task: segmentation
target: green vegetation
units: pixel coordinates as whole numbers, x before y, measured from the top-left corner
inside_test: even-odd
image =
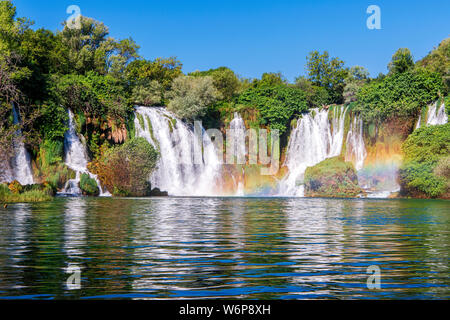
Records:
[[[176,57],[145,59],[139,55],[139,46],[131,39],[115,39],[110,37],[108,27],[92,18],[81,17],[81,29],[70,29],[65,24],[56,32],[44,29],[34,29],[31,21],[16,16],[16,9],[10,1],[0,1],[0,160],[7,161],[12,152],[11,143],[16,131],[21,128],[26,147],[31,155],[34,173],[38,181],[47,183],[53,192],[62,188],[67,180],[73,178],[75,173],[64,164],[63,157],[64,134],[67,129],[67,107],[73,111],[77,130],[87,148],[93,170],[101,173],[102,183],[117,195],[148,194],[144,181],[156,162],[156,151],[135,139],[133,105],[154,106],[165,106],[184,121],[202,120],[205,128],[226,129],[235,112],[239,112],[248,127],[263,127],[282,132],[281,149],[285,151],[290,130],[302,113],[314,108],[330,107],[339,104],[349,104],[353,114],[360,113],[365,122],[364,132],[372,141],[380,137],[386,142],[396,127],[401,128],[404,137],[410,134],[419,114],[427,104],[444,98],[450,116],[449,90],[450,86],[450,40],[446,39],[428,55],[415,64],[410,49],[402,48],[395,52],[388,66],[388,74],[371,78],[367,70],[360,66],[347,66],[339,57],[330,57],[328,52],[312,51],[306,58],[306,72],[291,85],[280,73],[264,73],[259,79],[244,79],[227,67],[192,72],[185,76],[182,70],[182,64]],[[404,185],[428,196],[442,194],[448,161],[440,157],[432,160],[419,160],[419,155],[405,161],[404,171]],[[89,177],[83,177],[82,189],[85,194],[97,195],[98,188]],[[13,125],[12,104],[18,107],[21,125]],[[151,122],[138,115],[139,122],[142,126],[147,122],[153,137]],[[129,159],[129,152],[135,152],[140,162]],[[169,119],[171,129],[176,125],[175,119]],[[143,159],[148,155],[150,163]]]
[[[149,195],[151,190],[149,185],[148,178],[155,168],[159,155],[158,153],[148,141],[143,138],[134,138],[126,141],[123,145],[109,149],[94,165],[94,169],[102,183],[107,189],[111,191],[114,196],[145,196]]]
[[[270,84],[262,83],[246,90],[236,99],[236,105],[257,110],[259,114],[259,124],[265,126],[279,130],[282,134],[287,130],[293,117],[297,116],[308,110],[306,98],[304,92],[300,89],[296,87],[279,84]]]
[[[329,97],[328,102],[329,104],[336,103],[338,104],[343,102],[343,92],[345,85],[345,80],[348,74],[348,70],[344,66],[344,62],[337,57],[330,59],[328,51],[326,51],[322,54],[317,51],[312,51],[307,58],[308,79],[315,85],[326,89]]]
[[[407,138],[402,147],[405,156],[403,165],[400,171],[399,177],[403,195],[419,197],[431,197],[433,198],[443,196],[448,193],[449,165],[448,156],[450,153],[450,123],[444,125],[423,127],[415,131]]]
[[[83,173],[80,178],[80,189],[82,190],[83,194],[90,196],[98,196],[100,192],[98,185],[95,179],[90,178],[89,174]]]
[[[50,201],[53,197],[53,193],[52,188],[48,185],[35,185],[21,186],[17,181],[13,181],[9,186],[5,184],[0,184],[0,202],[12,203],[19,202],[37,202]]]
[[[213,78],[209,76],[201,77],[182,76],[175,79],[172,84],[172,89],[169,93],[170,101],[168,105],[168,110],[169,110],[182,119],[191,121],[205,115],[207,108],[214,103],[220,98],[220,92],[214,87]]]
[[[414,61],[410,51],[408,48],[401,48],[396,51],[392,57],[392,59],[388,66],[389,72],[391,74],[402,73],[410,70],[415,67],[414,66]]]
[[[354,110],[361,112],[366,122],[381,122],[387,120],[392,117],[413,116],[417,114],[421,108],[425,107],[430,103],[436,100],[443,89],[442,77],[438,74],[427,70],[419,69],[421,70],[406,71],[402,73],[396,73],[386,77],[381,80],[371,82],[360,89],[357,94],[357,102]]]
[[[351,162],[345,162],[343,158],[337,157],[327,159],[312,167],[307,168],[305,172],[305,193],[307,196],[322,197],[354,197],[362,193],[362,189],[359,187],[356,172]]]
[[[433,50],[425,57],[421,60],[416,63],[416,68],[425,68],[429,70],[437,73],[441,75],[443,79],[445,86],[445,93],[448,94],[450,93],[450,37],[441,42],[439,46]]]

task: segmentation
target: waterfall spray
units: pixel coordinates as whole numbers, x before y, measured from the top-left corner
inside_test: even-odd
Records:
[[[87,174],[96,181],[100,192],[100,196],[110,196],[109,192],[103,190],[100,182],[97,176],[93,174],[87,169],[88,159],[86,150],[84,146],[81,142],[76,132],[73,113],[69,108],[68,111],[69,118],[68,125],[69,128],[64,135],[65,164],[71,169],[76,172],[76,178],[68,181],[67,182],[62,193],[76,195],[82,195],[79,186],[81,174]]]
[[[309,113],[304,115],[297,121],[297,126],[291,134],[287,150],[287,155],[284,165],[288,168],[289,172],[285,178],[279,183],[278,190],[278,194],[282,196],[296,196],[300,197],[304,196],[304,191],[303,180],[306,169],[330,157],[338,156],[341,152],[343,144],[344,132],[344,122],[347,108],[343,107],[335,107],[333,111],[333,117],[330,122],[329,115],[330,110],[324,110],[314,109]]]
[[[136,107],[136,115],[135,120],[136,136],[146,138],[161,154],[155,171],[149,179],[153,187],[157,187],[173,196],[209,196],[216,195],[215,186],[221,167],[221,162],[217,155],[214,145],[208,135],[204,133],[204,129],[200,128],[201,132],[199,140],[196,136],[193,129],[162,107]]]
[[[22,133],[20,129],[15,132],[15,136],[13,140],[13,144],[15,155],[13,159],[13,171],[14,179],[18,181],[23,185],[32,184],[34,183],[33,175],[31,167],[31,162],[29,154],[25,148],[22,138]],[[15,125],[20,124],[20,116],[17,108],[14,104],[13,109],[13,120]]]

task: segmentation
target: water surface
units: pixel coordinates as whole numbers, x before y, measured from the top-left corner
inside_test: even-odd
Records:
[[[6,209],[0,209],[0,298],[76,299],[103,298],[154,298],[335,299],[385,298],[394,299],[450,299],[449,260],[450,230],[449,201],[412,200],[265,198],[165,198],[135,199],[93,198],[60,198],[51,202],[36,204],[12,204]],[[381,290],[367,289],[367,267],[377,265],[381,270]],[[70,265],[81,269],[81,289],[70,289],[65,282],[69,276],[65,269]]]

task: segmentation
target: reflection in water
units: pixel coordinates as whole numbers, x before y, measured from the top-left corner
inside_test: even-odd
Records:
[[[16,296],[38,298],[229,298],[284,299],[327,298],[449,298],[449,222],[447,201],[353,199],[349,200],[320,199],[234,198],[163,198],[137,199],[71,198],[40,204],[14,204],[0,211],[0,298]],[[68,276],[64,271],[68,265],[80,266],[82,282],[81,290],[67,290],[65,283]],[[381,290],[377,291],[366,289],[367,267],[378,264],[382,271]]]

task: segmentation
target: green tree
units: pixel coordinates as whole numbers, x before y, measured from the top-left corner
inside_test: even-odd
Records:
[[[345,80],[345,85],[343,94],[344,98],[344,103],[348,104],[349,103],[357,101],[357,93],[362,87],[362,86],[368,82],[369,72],[363,67],[359,66],[355,66],[350,68],[347,78]]]
[[[207,71],[196,71],[189,74],[189,76],[195,76],[193,77],[204,76],[212,76],[214,85],[218,91],[222,94],[222,99],[229,101],[239,92],[240,88],[240,83],[239,79],[232,70],[226,67],[222,67],[215,69],[211,69]]]
[[[312,51],[307,58],[307,66],[308,78],[314,85],[325,88],[328,92],[329,98],[329,103],[343,103],[343,92],[345,84],[344,80],[347,77],[348,71],[344,66],[344,62],[336,57],[330,59],[329,53],[325,50],[322,54],[317,51]]]
[[[143,59],[133,61],[127,66],[126,71],[127,79],[135,84],[139,84],[143,81],[147,83],[154,80],[159,82],[165,90],[169,90],[173,80],[181,75],[182,64],[174,56],[169,58],[158,58],[152,61]]]
[[[401,73],[405,72],[413,68],[414,66],[414,61],[411,53],[409,49],[407,48],[401,48],[396,51],[392,57],[391,61],[388,66],[389,72],[390,74]]]
[[[187,120],[193,120],[203,116],[206,112],[208,107],[212,105],[221,98],[220,92],[215,87],[213,78],[209,76],[201,77],[182,76],[177,78],[173,81],[172,88],[168,95],[169,95],[170,101],[168,105],[168,109],[181,118]]]
[[[450,91],[450,38],[447,38],[440,43],[438,47],[433,50],[425,57],[421,60],[416,63],[416,68],[424,68],[431,71],[439,73],[443,78],[445,86],[445,92],[448,94]]]

